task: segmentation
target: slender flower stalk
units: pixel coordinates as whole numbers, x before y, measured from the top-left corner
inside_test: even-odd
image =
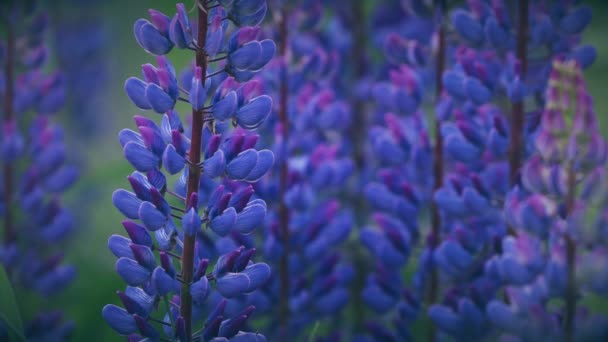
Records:
[[[6,26],[6,55],[4,69],[5,79],[4,104],[4,114],[3,118],[5,127],[11,125],[13,120],[14,78],[15,56],[15,42],[14,31],[9,18],[5,18]],[[12,197],[13,191],[13,163],[4,163],[3,171],[5,212],[4,215],[4,244],[8,244],[13,242],[15,238],[15,234],[13,224],[13,212],[12,208],[13,201]]]
[[[181,256],[182,269],[181,272],[181,278],[182,284],[180,294],[180,314],[184,318],[186,341],[189,342],[192,335],[192,299],[190,291],[190,284],[192,281],[194,269],[194,261],[195,236],[186,234],[184,237],[184,245]],[[186,198],[191,199],[193,194],[197,193],[200,185],[201,170],[199,166],[201,156],[201,152],[203,128],[203,117],[204,113],[202,108],[192,108],[192,132],[190,148],[188,155],[188,166],[189,170],[187,184]],[[195,59],[196,65],[201,71],[201,84],[205,85],[207,74],[207,54],[204,48],[206,44],[208,24],[208,10],[206,1],[197,0],[198,25],[197,26],[197,40],[198,46]],[[196,207],[197,203],[191,202],[187,204],[186,211]]]
[[[577,294],[576,275],[576,243],[569,233],[566,233],[564,237],[565,242],[566,254],[567,282],[565,293],[565,301],[564,334],[566,342],[570,342],[574,340],[575,322]],[[566,206],[566,217],[571,216],[575,210],[576,198],[576,172],[573,163],[569,163],[567,167],[567,183]]]
[[[524,104],[523,99],[518,99],[517,101],[513,101],[512,106],[511,119],[509,155],[509,177],[511,185],[515,184],[522,161],[522,157],[524,150],[524,125],[525,119]],[[529,25],[528,21],[529,15],[529,0],[518,0],[517,30],[516,35],[517,44],[516,51],[516,56],[519,63],[519,77],[522,82],[525,82],[528,65],[528,57],[527,48],[528,50]]]
[[[281,256],[279,268],[280,276],[280,295],[279,303],[280,331],[279,336],[286,337],[289,330],[289,318],[290,314],[289,305],[290,284],[289,273],[290,275],[289,264],[290,239],[289,222],[289,210],[285,201],[285,196],[288,190],[288,156],[284,155],[279,164],[279,218],[280,234],[284,251]],[[288,73],[284,70],[280,73],[279,98],[279,111],[278,116],[281,132],[280,131],[282,144],[281,151],[287,153],[289,144],[288,140],[289,136],[288,101]],[[287,68],[288,34],[288,10],[284,5],[280,10],[278,26],[279,28],[279,56],[282,68]]]
[[[435,72],[435,101],[438,106],[443,90],[443,85],[442,78],[445,65],[446,45],[446,33],[444,19],[447,8],[446,0],[435,0],[435,9],[438,20],[437,27],[437,50]],[[434,192],[443,186],[444,169],[443,136],[441,130],[441,123],[439,115],[436,115],[434,125],[433,167],[434,183]],[[431,202],[431,231],[429,237],[430,248],[433,250],[440,244],[441,214],[437,203]],[[437,267],[432,267],[429,283],[428,304],[433,305],[437,300],[439,292],[439,277]],[[435,328],[432,324],[428,336],[428,341],[435,341]]]

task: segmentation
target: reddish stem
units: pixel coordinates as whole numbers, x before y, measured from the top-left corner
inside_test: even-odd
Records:
[[[564,329],[565,341],[568,342],[573,341],[573,338],[576,309],[576,269],[575,265],[576,253],[576,244],[568,232],[565,236],[566,254],[567,278],[567,284],[565,296],[565,316]],[[575,208],[576,184],[576,175],[573,165],[569,165],[567,177],[567,196],[566,201],[567,219],[572,214]]]
[[[289,242],[290,238],[289,227],[289,213],[284,198],[288,184],[288,167],[287,163],[288,155],[288,147],[287,140],[289,129],[289,123],[287,115],[288,111],[288,92],[287,67],[287,50],[288,38],[287,17],[288,13],[284,6],[280,13],[279,32],[280,39],[279,46],[279,51],[283,64],[284,71],[281,74],[279,95],[280,99],[280,106],[278,115],[282,130],[283,155],[281,159],[280,168],[279,211],[279,217],[282,243],[284,250],[281,256],[279,269],[280,277],[280,301],[279,305],[280,323],[280,336],[286,337],[289,329],[289,255]]]
[[[195,236],[190,236],[184,233],[183,249],[181,257],[182,266],[181,271],[181,275],[182,283],[180,295],[180,315],[184,318],[186,330],[186,336],[187,342],[191,341],[192,335],[192,299],[190,293],[190,284],[192,280],[194,268],[194,256]],[[201,169],[197,166],[201,160],[202,130],[203,132],[203,110],[192,110],[192,133],[190,149],[188,155],[190,160],[187,184],[187,193],[186,200],[190,199],[193,193],[198,192],[201,173]],[[198,8],[198,26],[197,41],[199,48],[196,52],[196,65],[202,69],[202,83],[206,82],[207,55],[204,50],[206,39],[208,24],[208,12],[206,6],[206,1],[200,1],[200,5],[204,8]]]

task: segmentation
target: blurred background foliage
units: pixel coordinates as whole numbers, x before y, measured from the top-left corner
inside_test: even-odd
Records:
[[[78,122],[79,111],[65,111],[59,118],[66,127],[68,143],[74,152],[73,158],[81,164],[81,179],[68,195],[67,204],[78,214],[78,226],[70,244],[66,247],[67,259],[78,268],[78,276],[66,292],[49,300],[44,298],[27,296],[16,288],[17,297],[24,317],[32,316],[34,307],[62,308],[67,317],[76,323],[73,341],[118,341],[123,339],[110,329],[101,318],[101,309],[106,303],[119,303],[115,291],[125,286],[114,270],[115,259],[107,248],[107,238],[114,233],[122,233],[121,216],[111,203],[111,194],[116,189],[129,187],[126,178],[133,170],[123,158],[116,134],[124,127],[134,128],[132,117],[139,112],[130,102],[123,90],[123,83],[128,76],[139,76],[141,63],[154,62],[154,58],[137,46],[132,33],[132,26],[136,19],[147,16],[147,8],[154,8],[170,14],[175,8],[174,1],[114,0],[101,1],[81,0],[60,1],[46,1],[45,6],[51,16],[52,30],[56,29],[66,20],[78,19],[82,25],[99,25],[104,37],[103,57],[95,59],[94,66],[104,74],[103,82],[97,91],[102,92],[101,100],[84,103],[95,107],[92,127],[83,128]],[[582,1],[592,6],[594,18],[590,28],[584,35],[584,41],[594,45],[598,52],[598,58],[594,65],[586,71],[587,81],[595,101],[595,107],[604,135],[608,137],[608,118],[605,113],[608,109],[608,21],[605,16],[608,11],[608,0]],[[171,59],[178,70],[189,62],[191,55],[177,52],[171,54]],[[56,43],[65,38],[60,31],[55,38]],[[369,6],[373,6],[374,0],[366,0]],[[75,26],[67,29],[77,30],[82,28]]]

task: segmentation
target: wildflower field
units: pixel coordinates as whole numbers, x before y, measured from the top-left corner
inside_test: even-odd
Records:
[[[608,76],[608,3],[597,0],[190,0],[186,1],[0,0],[0,341],[608,341],[608,129],[606,83]]]

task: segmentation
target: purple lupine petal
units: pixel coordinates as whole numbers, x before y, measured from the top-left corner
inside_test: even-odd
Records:
[[[114,191],[112,197],[112,201],[115,207],[125,216],[130,219],[139,219],[139,208],[142,202],[142,201],[138,199],[136,195],[130,192],[123,189],[119,189]]]
[[[220,236],[225,236],[230,233],[236,221],[237,216],[236,211],[233,207],[228,207],[221,215],[214,217],[210,224],[210,227],[214,232]]]
[[[204,304],[205,301],[210,292],[209,284],[207,278],[203,276],[197,281],[192,284],[190,288],[190,292],[192,296],[192,300],[196,303],[200,305]]]
[[[261,52],[259,55],[251,65],[249,65],[248,69],[253,70],[258,70],[264,67],[274,56],[276,51],[276,47],[275,42],[269,39],[264,40],[260,41]]]
[[[452,12],[451,17],[452,23],[457,32],[465,39],[473,44],[477,45],[482,43],[484,39],[483,29],[481,25],[471,14],[464,10],[460,9],[457,9]]]
[[[133,317],[125,310],[115,305],[109,304],[104,306],[102,310],[102,315],[104,319],[114,330],[123,335],[127,335],[133,333],[137,330],[137,326]]]
[[[150,82],[146,87],[145,91],[145,95],[148,102],[153,110],[158,113],[161,114],[165,113],[174,108],[175,104],[175,100],[168,94],[159,86]]]
[[[171,277],[163,268],[159,266],[153,271],[151,279],[154,286],[159,295],[163,296],[171,292],[175,292],[178,288],[176,285],[176,280]]]
[[[151,236],[146,229],[142,226],[132,221],[124,220],[122,223],[124,227],[132,242],[137,244],[146,246],[150,247],[154,244]]]
[[[133,259],[134,257],[131,248],[130,249],[131,240],[119,235],[113,234],[108,240],[108,247],[113,254],[118,258],[125,257]]]
[[[201,220],[194,208],[190,208],[187,213],[186,212],[182,218],[182,226],[184,230],[184,233],[190,236],[194,236],[201,228]]]
[[[241,180],[246,178],[248,174],[252,171],[256,164],[258,159],[258,152],[254,149],[249,149],[240,153],[232,160],[227,164],[226,169],[227,175],[232,179],[237,180]]]
[[[241,294],[246,293],[250,285],[250,280],[248,276],[244,274],[238,273],[228,273],[217,279],[216,284],[216,289],[223,297],[228,298],[233,298]]]
[[[265,218],[266,213],[266,209],[264,206],[257,204],[251,205],[244,208],[243,211],[238,214],[236,221],[234,225],[234,229],[242,234],[249,234],[256,228],[262,224]]]
[[[141,47],[149,53],[155,55],[164,55],[171,51],[173,43],[162,34],[156,27],[149,22],[145,20],[142,23],[139,19],[135,24],[134,33],[137,41]]]
[[[238,69],[243,70],[247,69],[255,63],[257,59],[261,56],[262,52],[262,48],[260,42],[256,41],[250,41],[237,49],[233,52],[229,54],[229,60],[232,65]]]
[[[178,154],[175,148],[172,144],[168,144],[165,149],[162,158],[164,168],[172,175],[176,174],[182,171],[185,165],[185,158]]]
[[[274,162],[274,154],[269,150],[259,150],[258,153],[258,157],[257,162],[253,169],[249,173],[246,177],[245,180],[249,182],[255,182],[259,180],[263,176],[267,173],[269,169],[273,166]]]
[[[167,222],[168,218],[160,211],[150,202],[146,201],[141,203],[138,211],[139,217],[144,225],[148,230],[155,231],[163,227]]]
[[[257,263],[252,265],[245,268],[241,273],[247,275],[249,278],[249,285],[245,292],[251,292],[255,290],[266,283],[270,277],[271,273],[270,267],[264,263]]]
[[[147,268],[151,271],[157,266],[156,260],[154,254],[150,248],[150,247],[131,243],[130,247],[133,253],[134,259],[141,265]]]
[[[154,153],[149,150],[144,146],[132,141],[124,145],[123,152],[125,157],[131,164],[137,170],[143,172],[150,171],[158,167],[160,160]]]
[[[261,95],[251,100],[237,111],[236,115],[237,119],[237,123],[242,127],[246,129],[254,129],[260,126],[270,113],[272,106],[272,100],[269,96],[265,95]]]
[[[223,151],[221,150],[217,150],[212,157],[208,158],[204,160],[202,170],[203,168],[203,174],[210,178],[218,177],[224,174],[226,167],[226,163]]]
[[[116,268],[117,272],[124,281],[129,285],[134,286],[138,286],[142,285],[147,282],[150,278],[151,272],[136,261],[132,259],[124,257],[122,257],[117,260],[116,264]]]
[[[125,82],[124,88],[130,100],[139,108],[144,110],[148,110],[152,108],[146,96],[146,88],[147,84],[141,80],[134,77],[129,77]]]
[[[572,35],[581,33],[585,28],[591,21],[592,17],[592,9],[587,6],[580,6],[569,13],[561,20],[560,25],[560,29],[567,33]]]
[[[237,96],[235,91],[230,91],[220,100],[213,105],[213,115],[216,119],[220,121],[224,121],[228,119],[233,116],[236,112],[237,108]]]

